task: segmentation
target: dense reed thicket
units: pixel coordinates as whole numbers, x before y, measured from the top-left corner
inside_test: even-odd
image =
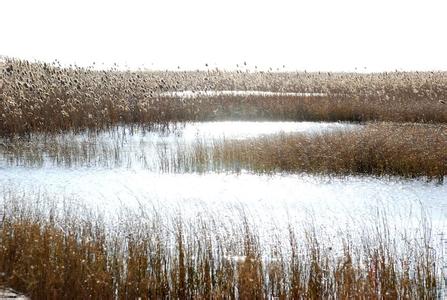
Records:
[[[178,154],[195,170],[210,170],[214,171],[247,169],[257,172],[307,172],[315,174],[354,175],[375,175],[380,176],[393,175],[407,177],[426,177],[433,180],[442,181],[447,174],[447,127],[443,125],[411,124],[369,124],[360,129],[330,132],[325,132],[318,134],[280,134],[244,140],[231,140],[215,141],[212,146],[206,146],[200,141],[190,150],[179,147]]]
[[[360,241],[345,231],[328,243],[316,223],[302,230],[297,224],[290,224],[285,240],[279,237],[267,245],[261,243],[256,228],[251,228],[247,217],[241,217],[239,223],[230,224],[202,215],[188,222],[179,216],[170,218],[145,211],[120,214],[118,222],[106,222],[86,209],[73,209],[69,205],[59,208],[41,199],[32,205],[25,195],[18,197],[11,193],[3,201],[0,213],[0,283],[24,293],[34,299],[212,299],[350,299],[434,299],[442,285],[440,278],[440,253],[434,250],[429,228],[424,228],[417,234],[393,235],[385,217],[378,217],[377,224],[371,228],[359,226]]]
[[[269,120],[326,120],[363,121],[374,120],[408,122],[430,122],[447,123],[447,76],[446,72],[361,74],[341,73],[304,73],[232,72],[215,70],[191,72],[136,72],[112,70],[102,71],[79,67],[63,68],[57,64],[35,63],[12,59],[3,59],[0,66],[0,135],[26,134],[37,131],[54,132],[71,129],[76,130],[87,128],[104,128],[116,124],[160,124],[175,121],[238,119]],[[252,90],[309,93],[324,93],[318,96],[223,96],[185,99],[166,96],[163,92],[184,90]]]

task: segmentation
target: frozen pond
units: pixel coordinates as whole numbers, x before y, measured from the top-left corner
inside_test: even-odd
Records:
[[[418,180],[381,179],[364,177],[334,178],[304,175],[257,175],[248,173],[236,174],[168,174],[150,172],[141,170],[107,169],[80,169],[11,168],[0,170],[0,186],[7,190],[13,186],[31,195],[37,191],[53,195],[78,199],[95,207],[101,207],[114,211],[123,205],[136,207],[142,203],[167,209],[180,208],[184,213],[188,212],[193,214],[204,209],[217,213],[228,213],[227,209],[243,206],[247,213],[257,217],[264,222],[269,221],[279,223],[297,219],[303,219],[307,214],[311,214],[322,222],[366,222],[369,218],[373,218],[375,209],[384,210],[401,224],[417,226],[421,215],[421,207],[425,210],[435,227],[445,227],[447,220],[447,185],[439,185]]]
[[[5,154],[0,165],[0,194],[14,192],[27,195],[32,199],[43,194],[59,200],[71,199],[113,215],[123,207],[137,208],[143,205],[168,213],[179,212],[194,219],[195,214],[206,212],[211,215],[231,219],[243,211],[255,224],[260,231],[268,231],[277,228],[285,229],[288,223],[303,222],[310,218],[320,225],[330,228],[352,228],[360,224],[376,224],[377,214],[386,215],[390,224],[404,230],[420,230],[422,223],[426,221],[439,233],[446,232],[447,208],[447,185],[428,183],[421,180],[402,180],[390,178],[355,177],[335,178],[305,175],[257,175],[242,171],[241,174],[211,173],[198,174],[192,173],[164,173],[152,168],[141,168],[140,164],[124,163],[130,160],[137,160],[143,151],[146,160],[152,159],[156,166],[159,147],[168,149],[164,154],[171,155],[169,149],[175,145],[191,143],[198,140],[210,141],[223,138],[240,139],[281,132],[301,132],[313,134],[330,130],[357,130],[360,126],[340,123],[280,122],[212,122],[208,123],[190,123],[163,131],[145,131],[141,129],[120,128],[93,136],[69,134],[48,140],[36,136],[36,142],[17,154],[16,159],[8,163]],[[66,159],[69,163],[58,164],[53,161]],[[121,162],[117,164],[100,163],[109,160]],[[34,160],[42,162],[37,165],[25,162]]]

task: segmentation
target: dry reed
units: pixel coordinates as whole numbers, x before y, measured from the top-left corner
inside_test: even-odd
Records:
[[[200,151],[189,151],[185,156],[190,158],[192,166],[197,166],[197,171],[202,169],[213,171],[231,170],[236,171],[246,169],[258,172],[306,172],[315,174],[362,175],[420,177],[442,181],[447,174],[447,128],[442,125],[394,124],[382,123],[366,125],[363,129],[313,134],[280,134],[244,140],[233,140],[215,141],[211,147],[202,146]],[[178,152],[186,152],[181,147]]]
[[[260,299],[341,299],[353,298],[360,299],[434,299],[443,284],[439,277],[439,254],[432,249],[433,241],[427,229],[421,236],[390,236],[388,225],[378,218],[376,227],[362,233],[360,241],[356,241],[348,234],[342,234],[336,244],[325,242],[324,233],[318,234],[315,223],[302,232],[291,223],[289,227],[288,240],[274,240],[269,247],[260,243],[256,229],[250,226],[247,217],[241,217],[240,223],[227,227],[216,220],[199,217],[193,222],[174,217],[168,220],[162,215],[141,213],[122,213],[118,222],[111,229],[100,216],[93,216],[87,211],[78,211],[79,215],[69,208],[59,209],[52,206],[41,208],[35,204],[29,204],[29,198],[16,196],[12,193],[6,198],[0,211],[0,285],[11,287],[35,299],[143,299],[166,298],[191,299],[203,298]]]
[[[114,69],[102,71],[79,67],[63,68],[58,64],[34,63],[6,58],[0,69],[0,136],[10,136],[16,134],[25,135],[35,131],[52,132],[90,128],[104,129],[117,124],[138,124],[147,126],[171,122],[234,119],[271,120],[366,121],[373,120],[405,122],[428,122],[447,123],[447,105],[443,104],[447,97],[447,74],[442,72],[362,74],[338,73],[302,73],[228,72],[216,70],[204,72],[125,72]],[[284,92],[322,93],[326,96],[235,96],[201,97],[188,99],[163,96],[162,92],[183,90],[254,90]]]

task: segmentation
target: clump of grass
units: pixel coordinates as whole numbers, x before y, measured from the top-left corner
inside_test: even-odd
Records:
[[[430,299],[436,297],[436,289],[441,287],[438,262],[440,258],[433,248],[429,234],[399,237],[390,234],[389,224],[378,220],[376,229],[362,232],[360,242],[348,234],[341,234],[337,243],[329,243],[323,238],[326,233],[317,231],[317,222],[301,231],[300,227],[290,223],[288,238],[277,237],[269,246],[262,243],[256,230],[242,212],[240,222],[229,225],[205,215],[190,221],[180,216],[171,217],[153,213],[128,211],[120,214],[118,222],[106,223],[103,218],[79,209],[74,211],[72,207],[39,206],[46,202],[41,199],[39,204],[29,204],[29,198],[11,194],[4,200],[0,213],[0,285],[11,287],[36,299],[84,298],[118,299],[139,298],[243,298],[247,299],[276,297],[300,299],[339,298],[393,298]]]
[[[447,89],[447,74],[442,72],[432,73],[335,74],[327,73],[250,73],[226,72],[215,70],[204,72],[125,72],[114,69],[102,71],[79,67],[63,68],[58,64],[34,63],[6,58],[0,69],[0,136],[26,135],[32,132],[56,132],[89,128],[102,129],[119,124],[137,124],[147,126],[171,122],[238,119],[267,120],[347,121],[363,122],[372,120],[404,122],[422,122],[447,123]],[[181,90],[259,90],[264,91],[310,93],[309,96],[276,95],[272,96],[248,96],[234,95],[187,98],[167,96],[164,92]],[[321,93],[317,97],[311,93]]]

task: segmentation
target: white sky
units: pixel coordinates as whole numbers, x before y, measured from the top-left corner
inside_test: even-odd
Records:
[[[372,1],[353,0],[261,1],[216,1],[210,0],[128,1],[55,1],[47,0],[39,1],[7,0],[0,3],[0,55],[48,61],[58,59],[64,63],[90,64],[94,61],[98,64],[110,65],[115,62],[121,66],[149,68],[189,69],[204,68],[206,63],[211,67],[234,69],[246,61],[249,68],[281,68],[285,64],[287,70],[354,71],[365,71],[402,70],[447,70],[447,1],[378,0]]]

